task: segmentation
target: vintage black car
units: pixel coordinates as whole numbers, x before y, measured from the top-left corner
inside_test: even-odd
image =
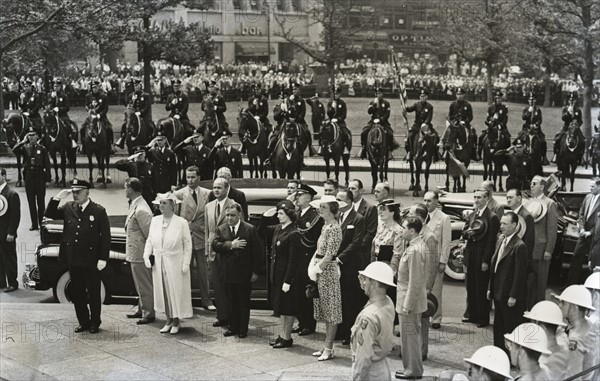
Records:
[[[70,278],[66,263],[59,261],[59,244],[62,232],[63,220],[46,220],[41,229],[41,243],[36,252],[36,264],[27,264],[23,277],[23,283],[28,289],[43,290],[52,289],[55,299],[62,303],[71,303],[70,290]],[[102,298],[105,303],[109,303],[113,299],[121,298],[132,299],[137,297],[132,277],[129,263],[125,261],[125,247],[126,235],[123,227],[126,216],[126,209],[123,215],[109,216],[112,240],[110,258],[105,269],[101,272],[102,282]],[[287,196],[287,179],[232,179],[231,185],[245,193],[249,209],[249,222],[257,226],[263,217],[264,213]],[[254,306],[263,306],[268,304],[269,296],[269,278],[270,248],[265,244],[265,262],[258,280],[253,285],[252,298]],[[193,265],[191,269],[192,287],[192,295],[194,303],[199,305],[199,293],[194,288],[198,274],[196,269]],[[323,194],[322,183],[303,181],[317,190],[317,198]],[[212,186],[212,182],[201,182],[200,186],[208,189]]]
[[[590,192],[560,192],[556,175],[550,175],[545,192],[547,196],[552,198],[557,202],[558,210],[558,231],[557,240],[550,267],[550,281],[559,281],[564,269],[568,269],[578,237],[577,218],[579,210],[584,198]],[[452,239],[450,250],[450,254],[445,273],[450,279],[459,280],[464,280],[462,245],[460,238],[462,229],[464,227],[463,212],[473,208],[473,193],[444,193],[440,199],[443,211],[450,216],[452,224]],[[495,193],[494,198],[507,209],[505,193]],[[522,204],[526,204],[528,200],[525,196]]]

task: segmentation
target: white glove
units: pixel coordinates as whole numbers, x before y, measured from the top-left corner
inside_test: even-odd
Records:
[[[144,258],[144,261],[145,265],[148,269],[152,268],[151,262],[150,262],[149,258]]]
[[[135,113],[136,116],[140,116],[142,114],[139,112],[140,111],[136,112]]]
[[[337,123],[338,122],[337,118],[333,118],[331,121],[334,123]]]
[[[289,292],[290,288],[290,284],[284,283],[283,283],[282,287],[282,291],[285,293]]]
[[[254,119],[258,121],[260,120],[260,117],[258,116],[254,116]]]
[[[292,95],[288,98],[292,101],[295,99],[294,95]]]
[[[58,112],[59,110],[59,108],[58,107],[54,107],[53,110],[54,112]]]
[[[184,143],[187,143],[185,144],[192,142],[193,138],[193,136],[191,136],[187,137],[184,141]]]
[[[180,119],[180,115],[177,114],[175,115],[174,116],[175,119]]]
[[[187,274],[189,272],[190,268],[189,264],[183,264],[182,267],[182,272],[183,274]]]
[[[449,127],[451,124],[449,120],[446,120],[446,127]]]
[[[106,267],[107,263],[105,260],[98,260],[97,264],[97,268],[100,272],[101,271]]]
[[[378,97],[374,98],[373,102],[374,104],[378,104],[378,98],[376,98]]]
[[[175,97],[172,101],[173,106],[174,105],[178,103],[178,101]]]
[[[217,106],[214,106],[214,110],[217,110]]]
[[[51,97],[55,98],[57,95],[56,91],[54,91],[51,93]]]
[[[29,116],[29,112],[23,112],[22,114],[26,116]]]

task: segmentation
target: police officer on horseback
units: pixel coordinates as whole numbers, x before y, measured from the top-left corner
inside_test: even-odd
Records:
[[[317,154],[317,153],[312,145],[312,135],[309,130],[307,124],[305,120],[306,112],[306,104],[305,100],[301,97],[301,87],[299,83],[293,83],[292,88],[293,94],[289,98],[289,102],[293,107],[289,107],[289,112],[294,119],[296,123],[300,126],[302,134],[307,138],[307,143],[309,151],[309,156],[313,156]]]
[[[68,114],[70,109],[70,105],[68,97],[62,89],[62,83],[58,78],[54,82],[54,88],[50,95],[50,97],[48,101],[47,108],[54,111],[61,120],[69,127],[67,131],[67,138],[72,139],[77,143],[77,129],[76,125],[70,118]]]
[[[166,111],[170,112],[169,117],[174,119],[178,119],[189,131],[193,131],[194,129],[189,120],[188,114],[189,104],[188,95],[181,91],[181,80],[177,79],[172,82],[173,86],[173,92],[167,96],[167,100],[165,105]]]
[[[562,139],[567,132],[569,127],[574,120],[580,128],[582,124],[583,125],[582,112],[578,105],[577,106],[578,92],[574,91],[569,95],[568,104],[562,108],[562,119],[564,123],[563,126],[555,136],[554,145],[553,151],[555,156],[559,154]],[[578,138],[583,142],[585,138],[582,133],[579,127],[575,133]],[[554,157],[552,161],[556,161]]]
[[[470,130],[472,135],[475,136],[476,134],[474,127],[472,127],[471,123],[473,119],[473,112],[471,104],[465,100],[465,96],[466,92],[462,87],[459,87],[456,92],[457,99],[450,104],[448,116],[448,120],[452,123],[456,123]],[[476,153],[475,151],[476,147],[473,144],[473,150],[472,154],[474,158]]]
[[[367,125],[363,129],[361,133],[361,150],[359,155],[362,159],[366,158],[366,145],[368,134],[375,121],[378,120],[380,125],[383,126],[388,136],[389,141],[392,142],[390,150],[391,152],[399,147],[393,136],[393,131],[389,122],[390,112],[390,103],[383,98],[383,91],[379,88],[375,89],[376,98],[370,102],[369,106],[367,111],[371,118]]]
[[[249,97],[248,101],[248,105],[246,109],[241,111],[249,114],[253,117],[260,121],[266,130],[267,136],[271,132],[272,128],[268,118],[268,114],[269,110],[268,105],[268,99],[263,92],[260,84],[252,84],[251,89],[253,90],[253,94]],[[241,153],[244,154],[245,152],[245,147],[243,144]]]
[[[21,95],[19,101],[19,107],[23,115],[27,116],[34,125],[38,127],[42,125],[42,120],[39,111],[42,106],[42,101],[40,95],[37,91],[35,86],[32,80],[28,78],[26,81],[26,83],[24,91]]]
[[[327,103],[327,115],[332,122],[337,123],[340,128],[340,131],[343,137],[343,141],[345,142],[345,147],[344,154],[349,156],[352,146],[351,133],[346,124],[345,120],[347,116],[347,106],[345,101],[341,97],[341,87],[334,88],[332,90],[333,95],[331,100]]]
[[[507,130],[508,114],[508,107],[502,103],[503,94],[500,90],[496,90],[493,95],[494,103],[488,107],[487,117],[486,118],[485,123],[489,128],[493,125],[497,125],[500,129]],[[484,129],[481,134],[478,141],[478,147],[477,152],[479,161],[482,156],[483,144],[484,139],[487,134],[488,130]]]
[[[95,115],[99,116],[101,122],[106,130],[108,147],[110,147],[110,154],[114,153],[113,144],[114,141],[112,125],[107,118],[108,107],[109,107],[107,94],[102,91],[99,80],[93,80],[90,85],[91,91],[85,96],[85,105],[89,115],[82,125],[81,133],[82,139],[82,147],[85,140],[84,138],[87,132],[87,128],[91,121],[91,116]]]
[[[136,114],[141,118],[151,131],[150,136],[154,135],[155,126],[151,116],[151,111],[152,99],[150,95],[143,91],[142,82],[140,79],[135,79],[131,81],[134,83],[134,91],[128,96],[127,106],[133,109]],[[121,138],[119,141],[119,146],[122,150],[125,144],[127,117],[126,115],[122,125],[121,132]]]
[[[530,92],[528,100],[528,105],[523,109],[522,116],[522,120],[524,121],[522,129],[528,133],[526,140],[524,143],[528,145],[528,150],[529,154],[532,154],[533,150],[532,144],[535,136],[538,140],[540,145],[540,152],[542,155],[542,165],[546,165],[549,164],[546,157],[547,145],[545,135],[541,128],[542,120],[542,111],[536,104],[535,93]]]
[[[413,124],[408,133],[408,138],[406,141],[405,147],[407,154],[407,159],[409,156],[410,149],[409,145],[416,135],[420,132],[423,125],[426,125],[432,128],[431,122],[433,114],[433,106],[427,101],[428,97],[428,93],[427,89],[420,89],[420,101],[413,104],[413,105],[406,108],[406,112],[415,112],[415,119]]]
[[[228,124],[226,121],[225,114],[227,107],[223,96],[217,93],[217,81],[212,80],[206,83],[206,85],[208,92],[205,96],[206,100],[210,100],[213,106],[213,110],[219,127],[226,131],[230,133]],[[208,116],[211,111],[207,110],[208,102],[204,101],[201,106],[201,110],[205,112],[204,117],[200,124],[200,128],[204,131],[205,127],[204,121],[208,120]]]
[[[289,100],[288,95],[285,89],[286,88],[282,88],[279,95],[280,103],[274,107],[273,113],[273,117],[276,124],[271,135],[270,135],[268,147],[267,149],[269,154],[267,159],[265,161],[265,165],[270,165],[273,153],[277,144],[283,124],[289,121],[289,115],[290,117],[289,109],[294,107],[289,104]]]

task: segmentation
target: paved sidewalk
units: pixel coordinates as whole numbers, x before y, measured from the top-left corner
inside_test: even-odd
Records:
[[[0,348],[0,378],[8,380],[84,380],[91,379],[114,380],[167,380],[171,379],[208,380],[348,380],[351,372],[351,356],[349,348],[336,341],[335,349],[336,359],[318,363],[311,353],[319,348],[324,338],[324,326],[320,325],[316,334],[305,339],[294,334],[294,348],[274,351],[267,342],[279,333],[278,319],[271,316],[271,311],[252,310],[249,335],[246,339],[222,337],[223,329],[211,327],[216,315],[196,308],[194,318],[184,320],[179,335],[161,334],[157,332],[164,323],[161,316],[155,323],[138,327],[133,320],[125,317],[134,307],[122,305],[103,306],[102,323],[100,334],[74,334],[73,329],[77,323],[72,305],[3,303],[0,306],[0,318],[2,326]],[[448,318],[440,331],[430,331],[430,357],[425,363],[425,376],[436,376],[444,369],[465,369],[463,358],[469,356],[479,347],[492,342],[491,326],[483,330]],[[397,346],[388,359],[392,370],[403,369]]]

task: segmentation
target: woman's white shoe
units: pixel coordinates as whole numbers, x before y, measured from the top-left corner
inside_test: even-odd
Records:
[[[159,332],[162,333],[166,333],[170,331],[172,326],[171,324],[165,324],[163,328],[161,328]]]
[[[179,327],[180,329],[179,323],[178,325],[174,326],[173,325],[171,329],[170,330],[170,334],[174,335],[178,333],[179,331]]]
[[[312,356],[318,357],[322,355],[325,348],[324,349],[312,353]]]
[[[323,352],[319,358],[318,356],[318,361],[324,361],[329,360],[334,358],[334,353],[333,349],[330,349],[324,348]]]

